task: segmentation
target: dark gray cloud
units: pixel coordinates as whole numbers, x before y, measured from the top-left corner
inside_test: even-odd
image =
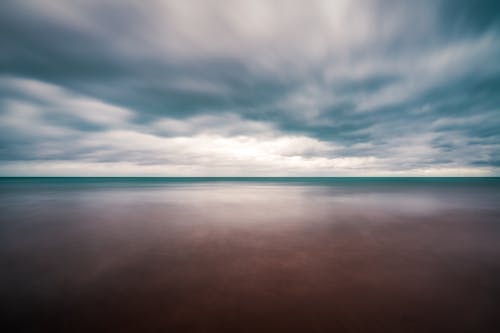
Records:
[[[106,1],[8,0],[0,2],[0,156],[2,172],[69,173],[84,169],[99,174],[111,165],[133,174],[302,174],[307,175],[378,174],[498,174],[500,147],[500,6],[497,1],[229,1]]]

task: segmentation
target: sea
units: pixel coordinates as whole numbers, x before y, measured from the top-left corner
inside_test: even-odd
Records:
[[[254,177],[0,177],[0,321],[4,332],[500,332],[500,178],[484,178]]]

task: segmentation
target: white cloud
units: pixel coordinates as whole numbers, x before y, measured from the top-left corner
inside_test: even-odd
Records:
[[[0,147],[8,158],[2,158],[2,170],[23,170],[22,163],[35,173],[46,168],[47,172],[123,172],[155,174],[226,174],[333,175],[434,174],[438,175],[495,173],[495,168],[468,167],[495,160],[499,144],[488,142],[472,145],[471,140],[482,141],[462,129],[467,123],[479,129],[495,120],[496,100],[491,98],[486,111],[471,107],[459,117],[452,112],[438,109],[443,100],[429,101],[421,97],[461,82],[472,82],[470,87],[499,76],[500,36],[491,29],[480,34],[466,33],[460,38],[443,36],[440,7],[430,2],[392,2],[388,5],[377,1],[313,0],[309,1],[277,0],[134,1],[94,0],[58,1],[36,0],[4,5],[19,33],[8,46],[5,58],[12,66],[12,71],[47,78],[39,80],[16,74],[1,76]],[[452,97],[472,102],[472,97],[459,96],[467,86]],[[38,159],[39,165],[14,159]],[[61,70],[50,65],[61,60]],[[455,127],[443,134],[441,127]]]
[[[167,118],[147,124],[135,124],[131,122],[134,112],[98,100],[73,93],[64,88],[33,80],[3,78],[0,83],[23,94],[25,100],[4,100],[0,128],[16,132],[20,139],[30,138],[32,144],[24,147],[27,160],[37,156],[38,161],[6,161],[0,164],[0,173],[14,175],[154,175],[160,176],[185,175],[321,175],[327,176],[360,175],[486,175],[494,171],[490,168],[469,168],[458,165],[419,167],[419,160],[431,159],[440,153],[431,144],[438,135],[430,133],[409,135],[394,139],[384,150],[391,157],[377,157],[376,146],[359,144],[352,148],[372,150],[373,154],[361,156],[341,156],[336,153],[344,147],[303,135],[292,135],[281,132],[269,123],[246,120],[234,114],[201,115],[182,119]],[[81,119],[106,126],[96,130],[68,126],[57,121],[65,112]]]
[[[11,108],[14,104],[18,104],[22,103],[26,107],[31,102],[31,109],[37,109],[55,116],[70,116],[98,125],[114,126],[126,124],[131,118],[133,114],[130,110],[111,105],[97,99],[76,94],[58,86],[36,80],[20,78],[4,77],[0,77],[0,88],[22,94],[24,99],[32,100],[32,102],[23,101],[21,102],[11,102],[7,105],[7,109]]]

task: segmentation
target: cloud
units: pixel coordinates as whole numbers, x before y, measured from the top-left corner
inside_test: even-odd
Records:
[[[60,173],[90,170],[95,174],[108,173],[103,165],[116,165],[111,172],[146,174],[335,175],[499,174],[500,134],[500,12],[496,1],[438,1],[271,1],[221,0],[199,1],[65,1],[51,0],[17,1],[6,0],[0,4],[0,131],[0,173]]]

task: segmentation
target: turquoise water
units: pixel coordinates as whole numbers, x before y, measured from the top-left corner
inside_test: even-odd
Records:
[[[313,331],[372,332],[490,332],[499,330],[498,311],[500,304],[500,178],[142,178],[0,178],[0,314],[10,331],[90,332],[94,331],[143,332],[298,332]]]

